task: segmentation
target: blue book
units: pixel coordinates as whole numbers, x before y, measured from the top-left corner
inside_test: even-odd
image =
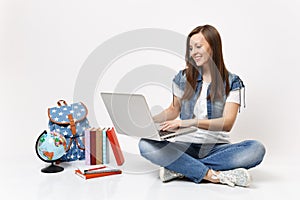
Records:
[[[103,136],[102,139],[103,137],[103,151],[102,149],[103,157],[103,164],[108,164],[109,162],[109,145],[107,136],[106,131],[108,129],[104,128],[102,132]]]

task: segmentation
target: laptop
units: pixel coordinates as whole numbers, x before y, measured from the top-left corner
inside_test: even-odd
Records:
[[[144,96],[139,94],[113,93],[101,92],[101,96],[111,119],[115,128],[118,133],[141,138],[148,138],[161,140],[164,139],[168,139],[176,136],[193,132],[198,129],[195,127],[179,128],[175,130],[170,130],[164,131],[160,130],[159,124],[155,124],[152,118],[152,116]]]

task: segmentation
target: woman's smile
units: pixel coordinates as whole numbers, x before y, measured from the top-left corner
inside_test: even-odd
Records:
[[[193,57],[195,61],[196,62],[200,62],[202,58],[202,55],[197,55]]]

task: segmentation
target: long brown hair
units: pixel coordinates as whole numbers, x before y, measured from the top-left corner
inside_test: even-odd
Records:
[[[225,66],[223,58],[221,38],[217,30],[213,26],[209,25],[205,25],[203,26],[199,26],[192,30],[187,39],[186,46],[186,54],[185,59],[187,68],[184,70],[186,74],[187,81],[183,97],[183,99],[189,99],[195,94],[197,82],[198,77],[201,72],[202,68],[197,67],[195,61],[191,58],[190,51],[190,39],[193,35],[201,32],[204,37],[210,46],[212,51],[212,56],[209,63],[211,75],[211,87],[210,92],[207,98],[213,101],[220,99],[222,99],[223,95],[226,94],[226,97],[229,93],[228,71]],[[226,88],[224,88],[224,83],[226,83]]]

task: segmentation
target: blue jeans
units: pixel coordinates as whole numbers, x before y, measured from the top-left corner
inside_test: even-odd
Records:
[[[153,163],[171,170],[182,174],[189,179],[198,184],[206,175],[209,169],[217,170],[218,171],[229,170],[239,168],[244,168],[249,169],[261,163],[265,154],[265,147],[260,143],[253,140],[249,140],[233,144],[201,144],[180,142],[158,141],[144,138],[139,141],[139,147],[141,155]]]

